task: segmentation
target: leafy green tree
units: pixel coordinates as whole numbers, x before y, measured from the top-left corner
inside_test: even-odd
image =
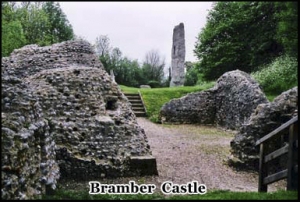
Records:
[[[48,45],[52,44],[50,42],[46,41],[46,37],[45,36],[47,28],[48,20],[49,20],[47,15],[43,9],[42,8],[42,2],[22,2],[20,7],[16,10],[18,16],[21,22],[25,37],[26,37],[26,43],[29,44]]]
[[[46,25],[47,29],[45,31],[45,37],[46,43],[50,43],[51,44],[68,40],[72,39],[74,36],[72,25],[69,22],[66,16],[61,9],[59,3],[57,3],[49,1],[50,2],[45,2],[42,6],[42,8],[46,14],[48,18],[47,24]]]
[[[275,16],[276,11],[275,2],[217,2],[209,13],[206,26],[201,30],[196,43],[194,51],[199,60],[200,71],[203,75],[205,79],[210,80],[216,79],[224,73],[232,70],[239,69],[247,72],[251,72],[261,65],[269,63],[269,62],[282,53],[282,46],[277,42],[276,38],[277,22]]]
[[[145,84],[146,81],[141,68],[137,60],[131,60],[127,57],[123,57],[120,49],[116,47],[114,49],[110,44],[110,38],[106,35],[101,35],[95,39],[97,40],[94,45],[95,51],[108,74],[112,69],[115,76],[115,81],[119,84],[128,86],[137,87],[141,84]]]
[[[74,36],[72,27],[68,21],[65,15],[60,8],[59,3],[49,2],[2,2],[2,49],[2,56],[6,56],[10,54],[14,49],[19,48],[27,44],[50,45],[50,44],[64,41],[72,39]]]
[[[8,22],[2,23],[2,44],[1,42],[2,52],[1,50],[2,57],[7,56],[15,49],[16,49],[25,45],[25,41],[26,41],[24,36],[21,24],[19,21],[11,21],[13,22]]]
[[[185,61],[186,71],[184,85],[185,86],[192,86],[196,85],[196,84],[198,80],[198,75],[199,73],[197,67],[191,62],[187,61],[186,63]]]
[[[21,47],[26,44],[26,41],[21,23],[17,16],[15,9],[16,9],[16,5],[15,2],[2,2],[2,26],[1,24],[2,29],[1,48],[2,49],[1,54],[2,57],[8,56],[14,49]]]
[[[276,14],[278,21],[277,31],[276,38],[279,42],[281,42],[283,46],[286,53],[297,57],[298,55],[298,3],[297,1],[291,2],[287,1],[289,2],[276,2],[276,6],[278,11]]]

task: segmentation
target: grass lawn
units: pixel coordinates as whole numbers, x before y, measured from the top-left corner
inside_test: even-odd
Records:
[[[153,122],[158,122],[158,118],[159,112],[162,106],[169,101],[174,98],[179,98],[189,93],[194,92],[205,90],[210,88],[214,86],[215,82],[211,82],[204,85],[198,86],[194,86],[190,87],[190,86],[185,87],[159,88],[154,88],[150,89],[144,88],[136,88],[128,87],[120,85],[121,90],[125,93],[138,93],[138,90],[140,90],[143,99],[147,110],[147,115],[149,119]]]
[[[44,200],[298,200],[298,191],[282,191],[284,190],[273,192],[264,193],[254,192],[235,192],[220,190],[209,191],[205,194],[201,195],[200,194],[188,195],[177,195],[169,196],[157,193],[153,194],[118,194],[120,195],[114,194],[101,194],[91,195],[86,191],[68,191],[58,190],[52,195],[45,195],[41,198]]]
[[[168,102],[172,99],[175,98],[179,98],[189,93],[205,90],[206,90],[214,86],[215,82],[211,82],[200,86],[184,87],[161,88],[154,88],[150,89],[144,88],[137,88],[120,85],[121,90],[125,93],[138,93],[139,89],[141,93],[147,110],[147,115],[149,119],[153,122],[159,122],[158,116],[160,110],[163,105],[164,104]],[[270,93],[266,93],[266,95],[269,101],[273,101],[273,100],[277,95],[272,94]]]

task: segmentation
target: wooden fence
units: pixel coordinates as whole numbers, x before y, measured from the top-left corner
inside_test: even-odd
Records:
[[[260,145],[259,173],[258,192],[267,192],[267,185],[285,178],[287,178],[287,190],[298,190],[298,116],[296,116],[267,135],[263,137],[256,142],[256,146]],[[283,154],[287,154],[287,164],[286,168],[273,174],[269,175],[269,169],[275,159],[277,159],[276,163],[273,167],[278,165],[278,160]],[[270,151],[275,147],[270,143],[276,138],[280,138],[282,143],[280,148],[274,151]]]

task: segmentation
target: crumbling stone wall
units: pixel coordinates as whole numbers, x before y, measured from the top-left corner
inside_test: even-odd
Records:
[[[144,132],[137,124],[135,120],[135,116],[130,107],[126,98],[120,91],[118,87],[102,69],[98,69],[87,67],[72,66],[62,69],[55,69],[45,70],[30,77],[31,82],[30,85],[38,97],[45,112],[45,116],[49,118],[54,127],[51,135],[55,137],[57,146],[57,157],[61,170],[62,177],[85,179],[96,179],[100,177],[114,177],[126,175],[130,156],[139,156],[150,155],[149,146]]]
[[[54,189],[59,176],[59,167],[55,160],[55,146],[54,137],[50,135],[50,128],[47,120],[43,118],[43,113],[37,98],[34,97],[32,92],[27,84],[23,83],[22,80],[15,77],[11,77],[7,75],[2,75],[2,84],[1,121],[2,125],[1,132],[1,164],[2,168],[1,175],[1,199],[28,199],[45,192],[47,187]]]
[[[77,41],[67,41],[62,43],[54,44],[50,46],[39,47],[38,45],[28,45],[21,48],[15,50],[11,53],[10,57],[6,57],[2,58],[2,71],[4,71],[9,75],[13,75],[19,78],[24,78],[46,69],[50,69],[63,68],[67,67],[73,64],[79,66],[86,66],[90,67],[103,68],[103,66],[97,57],[94,53],[92,48],[89,43],[82,40]]]
[[[259,161],[259,147],[255,146],[256,141],[268,134],[280,126],[284,123],[288,121],[294,116],[298,114],[297,110],[298,106],[298,87],[294,87],[278,96],[271,102],[258,105],[254,112],[251,115],[249,120],[243,124],[238,133],[235,137],[231,142],[231,151],[232,155],[228,162],[234,165],[248,167],[246,168],[258,169]]]
[[[110,177],[136,175],[143,173],[157,174],[156,167],[152,167],[146,172],[135,169],[130,164],[131,157],[151,156],[151,151],[144,130],[138,125],[130,104],[117,85],[105,71],[101,63],[93,53],[93,49],[88,42],[80,41],[69,41],[44,47],[33,45],[26,46],[13,52],[10,57],[2,58],[2,78],[7,82],[2,87],[2,117],[2,139],[6,145],[2,149],[2,162],[5,162],[5,170],[2,169],[2,193],[7,199],[32,198],[35,194],[44,193],[45,188],[40,188],[45,184],[54,187],[60,174],[62,178],[83,179],[97,179],[101,177]],[[19,173],[14,172],[15,165],[18,165]],[[25,117],[26,122],[23,123],[19,117]]]
[[[167,103],[162,106],[160,113],[160,118],[162,123],[174,123],[178,124],[183,123],[191,123],[210,124],[214,123],[215,119],[216,109],[216,103],[214,102],[215,98],[216,90],[214,89],[208,89],[210,90],[200,92],[192,93],[186,95],[179,99],[173,99]]]
[[[262,103],[268,103],[267,99],[256,81],[251,78],[247,73],[237,70],[231,71],[224,74],[218,79],[215,86],[208,90],[189,94],[179,99],[174,99],[162,106],[160,113],[161,122],[184,123],[216,124],[223,127],[231,129],[237,129],[246,121],[257,106]]]

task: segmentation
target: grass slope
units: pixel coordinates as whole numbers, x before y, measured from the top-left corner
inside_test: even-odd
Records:
[[[155,88],[151,89],[143,88],[143,89],[128,87],[120,85],[121,90],[125,93],[138,93],[138,90],[140,90],[143,99],[146,106],[148,119],[149,118],[152,122],[158,122],[158,118],[159,112],[162,106],[166,103],[175,98],[179,98],[189,93],[205,90],[210,88],[214,86],[215,82],[211,82],[200,86],[184,87],[161,88]]]
[[[131,87],[120,85],[121,90],[125,93],[136,93],[140,90],[141,93],[147,110],[147,115],[149,119],[153,122],[159,122],[158,116],[160,110],[163,105],[164,104],[175,98],[179,98],[189,93],[205,90],[206,90],[214,86],[215,82],[211,82],[200,86],[184,87],[161,88],[155,88],[151,89],[143,88],[143,89]],[[278,94],[274,94],[268,93],[266,95],[269,101],[273,101],[273,100],[277,95]]]

